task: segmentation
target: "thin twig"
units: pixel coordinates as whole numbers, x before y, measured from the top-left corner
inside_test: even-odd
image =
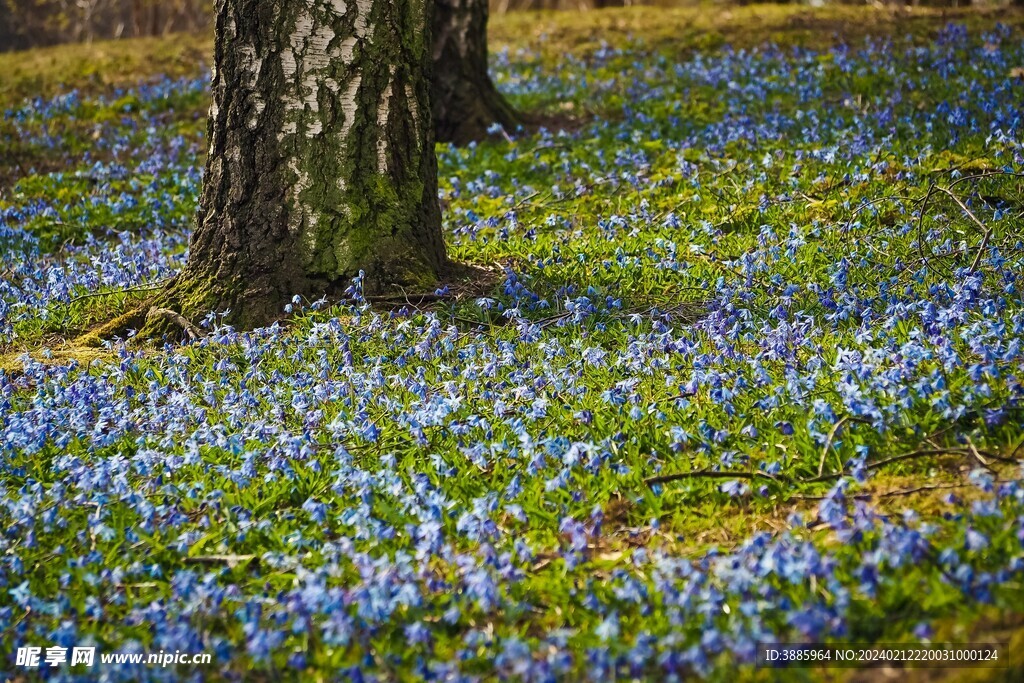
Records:
[[[846,415],[836,422],[832,427],[828,435],[821,453],[817,476],[821,477],[826,459],[835,437],[839,429],[846,423],[851,421],[863,423],[869,423],[869,421],[862,418]],[[839,466],[839,474],[843,473],[842,461],[840,457]]]
[[[935,191],[936,187],[933,182],[929,187],[928,191],[923,200],[921,207],[919,211],[917,232],[918,252],[925,268],[929,268],[928,259],[924,251],[924,231],[923,226],[927,207],[931,198]]]
[[[874,208],[876,205],[889,200],[905,200],[909,199],[905,196],[897,194],[892,194],[877,198],[863,201],[852,213],[844,225],[842,232],[847,233],[851,228],[855,218],[862,212],[869,208]],[[876,231],[868,236],[871,237],[879,231]]]
[[[365,296],[364,299],[371,303],[392,303],[414,305],[410,299],[416,300],[418,304],[440,301],[452,298],[451,295],[440,295],[436,293],[430,293],[408,294],[403,293],[399,295],[381,295]]]
[[[966,439],[968,445],[969,451],[974,458],[983,467],[993,473],[994,471],[987,459],[983,457],[973,443],[973,442],[968,435]]]
[[[992,226],[985,226],[966,205],[963,201],[948,189],[940,187],[935,187],[938,191],[942,192],[951,198],[983,231],[983,238],[969,272],[974,273],[979,266],[992,234]]]
[[[3,631],[2,636],[5,638],[23,621],[32,613],[31,607],[26,607],[24,612],[22,613],[20,617],[13,622]]]
[[[691,398],[695,397],[697,392],[684,392],[670,396],[658,399],[654,399],[652,403],[657,404]]]
[[[163,288],[171,278],[166,279],[146,285],[141,285],[123,289],[86,293],[75,297],[69,300],[66,304],[68,306],[82,300],[98,297],[147,291],[152,291],[158,289]]]
[[[959,184],[965,182],[993,177],[1004,176],[1009,177],[1024,178],[1024,173],[1012,172],[996,169],[991,169],[980,173],[963,176],[956,179],[948,185],[947,189],[951,190]]]

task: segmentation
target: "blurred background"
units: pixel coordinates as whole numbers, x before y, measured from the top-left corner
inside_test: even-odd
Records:
[[[148,36],[160,36],[179,31],[199,31],[209,26],[212,19],[213,0],[0,0],[0,52],[71,42],[88,42],[93,40]],[[492,13],[499,14],[516,11],[557,10],[591,11],[603,8],[636,5],[690,6],[723,6],[731,4],[753,4],[748,0],[725,0],[717,2],[694,0],[491,0]],[[919,6],[944,7],[1024,5],[1023,0],[804,0],[807,5],[841,4],[883,6]]]

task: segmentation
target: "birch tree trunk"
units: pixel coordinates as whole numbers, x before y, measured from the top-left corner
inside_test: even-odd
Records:
[[[154,303],[194,319],[212,310],[231,309],[229,321],[243,329],[277,320],[291,296],[340,295],[360,270],[365,271],[364,289],[369,293],[387,291],[396,286],[431,290],[447,262],[440,227],[436,163],[429,97],[431,0],[218,0],[212,105],[208,122],[209,151],[197,222],[186,267]]]
[[[514,130],[519,118],[495,87],[488,73],[487,27],[488,13],[488,0],[435,0],[433,48],[433,70],[432,107],[438,141],[462,144],[485,137],[490,126],[496,122],[509,130]]]

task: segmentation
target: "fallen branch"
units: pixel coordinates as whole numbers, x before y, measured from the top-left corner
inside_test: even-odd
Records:
[[[890,457],[879,461],[872,462],[867,464],[866,468],[870,470],[879,468],[892,463],[907,460],[936,455],[963,455],[967,454],[965,449],[959,449],[932,448],[928,449],[923,449]],[[811,478],[802,480],[798,483],[816,483],[834,480],[842,477],[845,473],[831,473]]]
[[[1002,176],[1009,177],[1024,178],[1024,173],[1014,172],[997,169],[990,169],[974,174],[962,176],[954,180],[949,184],[947,189],[951,190],[960,183],[969,182],[981,179]]]
[[[1021,462],[1014,458],[988,454],[988,458],[983,457],[981,452],[972,444],[970,448],[934,448],[922,449],[894,456],[878,461],[867,463],[866,468],[870,470],[877,469],[896,462],[930,456],[941,456],[948,455],[971,456],[989,470],[993,471],[988,461],[990,459],[1008,463],[1016,463]],[[841,477],[844,473],[832,473],[808,479],[800,480],[796,483],[816,483],[834,480]]]
[[[934,490],[943,490],[963,488],[973,486],[973,484],[965,483],[957,484],[945,484],[925,485],[907,489],[902,489],[879,493],[875,492],[867,492],[854,494],[848,497],[857,500],[868,500],[874,498],[884,498],[901,497]],[[828,495],[796,495],[787,496],[787,500],[810,501],[818,501],[826,499]]]
[[[661,475],[645,479],[644,483],[649,486],[680,480],[699,478],[713,478],[726,479],[733,478],[750,479],[761,478],[782,483],[791,483],[789,479],[757,471],[751,472],[736,472],[712,470],[700,470],[667,475]],[[867,464],[867,469],[876,469],[895,462],[933,455],[966,455],[966,449],[920,449],[920,450],[895,456],[882,460]],[[820,475],[809,479],[792,480],[792,483],[799,484],[821,483],[841,478],[846,473],[841,472]]]
[[[701,478],[724,479],[765,479],[778,482],[788,480],[759,471],[748,472],[742,471],[728,471],[700,470],[645,478],[644,482],[647,486],[651,486],[680,480]]]
[[[846,476],[843,471],[820,475],[805,479],[791,479],[785,476],[773,475],[760,471],[740,471],[699,470],[695,471],[655,476],[643,479],[647,487],[680,480],[706,478],[715,479],[763,479],[779,483],[787,483],[799,485],[828,482]],[[1020,463],[1021,461],[1011,457],[1001,456],[977,449],[968,439],[969,448],[924,448],[865,464],[867,470],[875,470],[896,462],[931,456],[946,456],[953,455],[971,457],[994,473],[989,461],[994,460],[1007,463]],[[833,428],[832,437],[844,420],[839,420]],[[816,497],[800,497],[796,499],[816,500],[822,498]],[[830,445],[831,438],[825,446]],[[851,417],[849,421],[857,419]]]
[[[880,498],[899,497],[927,491],[938,490],[945,490],[969,487],[974,485],[967,483],[961,483],[959,484],[945,484],[925,485],[913,488],[897,490],[883,493],[876,495]]]

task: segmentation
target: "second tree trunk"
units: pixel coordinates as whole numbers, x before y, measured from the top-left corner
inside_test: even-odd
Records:
[[[433,86],[431,94],[436,133],[438,141],[462,144],[485,137],[489,128],[496,123],[511,131],[517,124],[517,116],[495,87],[488,73],[487,27],[488,13],[488,0],[435,0],[433,48]]]

